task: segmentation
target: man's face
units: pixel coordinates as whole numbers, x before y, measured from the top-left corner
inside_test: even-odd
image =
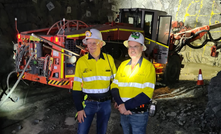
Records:
[[[140,57],[142,54],[143,47],[140,43],[133,41],[129,41],[128,44],[128,53],[131,58],[140,58]]]
[[[95,53],[100,52],[100,48],[102,47],[102,42],[101,42],[97,39],[87,39],[87,43],[88,49],[91,54]]]

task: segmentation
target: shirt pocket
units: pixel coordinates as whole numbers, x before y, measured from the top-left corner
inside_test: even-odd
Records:
[[[145,78],[145,74],[137,73],[139,74],[135,75],[135,81],[137,81],[139,83],[145,83],[145,82],[147,78]]]
[[[102,76],[104,76],[108,77],[112,76],[112,70],[111,69],[106,67],[106,69],[105,67],[102,71]]]
[[[92,69],[88,68],[84,68],[86,69],[83,69],[83,77],[87,77],[92,76]]]

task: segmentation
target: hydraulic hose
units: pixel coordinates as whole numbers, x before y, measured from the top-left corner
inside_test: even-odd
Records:
[[[9,84],[9,80],[10,76],[14,73],[17,73],[17,71],[13,71],[9,73],[7,77],[7,83],[6,91],[8,90],[9,92],[10,90]],[[19,99],[18,97],[15,101],[14,99],[9,97],[13,102],[17,102]],[[29,85],[24,81],[22,80],[24,84]],[[4,94],[8,95],[6,93]]]
[[[12,93],[15,89],[16,88],[19,82],[19,83],[25,71],[25,72],[32,58],[36,53],[32,53],[24,69],[20,75],[18,79],[8,94],[7,94],[7,96],[3,99],[3,101],[0,103],[0,108],[3,104],[8,98]],[[8,83],[7,83],[8,84]],[[7,86],[8,86],[8,85]]]
[[[7,77],[7,91],[9,88],[9,79],[11,75],[11,74],[16,73],[16,71],[12,71],[12,73],[11,71]]]
[[[198,49],[203,47],[209,42],[214,42],[216,45],[217,43],[216,42],[220,40],[221,38],[221,37],[217,38],[218,39],[213,39],[212,35],[211,34],[208,30],[204,30],[197,32],[197,33],[190,38],[189,38],[185,41],[188,46],[194,49]],[[190,44],[190,40],[195,38],[196,37],[201,33],[203,32],[207,32],[208,33],[209,39],[207,39],[199,46],[194,46]]]
[[[200,33],[205,32],[209,33],[209,30],[201,30],[203,31],[199,31],[189,38],[185,40],[187,41],[185,41],[188,46],[194,49],[198,49],[203,47],[207,44],[208,40],[206,40],[201,44],[203,45],[198,46],[194,46],[190,44],[190,40],[191,40],[197,37]],[[211,38],[212,38],[212,37],[211,36]]]

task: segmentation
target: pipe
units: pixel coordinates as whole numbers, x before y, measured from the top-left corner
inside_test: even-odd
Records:
[[[208,25],[210,26],[210,30],[214,29],[219,28],[221,27],[221,23],[216,23],[218,24]]]
[[[72,56],[65,53],[55,49],[47,46],[43,44],[43,47],[53,50],[65,55],[66,56],[70,57]]]
[[[76,47],[82,50],[86,50],[81,46],[76,45]]]
[[[61,49],[65,49],[64,50],[77,56],[81,56],[80,55],[71,51],[56,44],[50,41],[39,36],[34,34],[33,32],[31,35],[37,38],[39,38],[39,39],[44,41],[53,46],[55,46]]]
[[[4,102],[5,102],[15,89],[20,81],[22,77],[24,74],[24,73],[26,70],[32,58],[36,53],[32,53],[24,69],[20,75],[18,79],[14,85],[11,90],[3,100],[0,104],[0,108],[2,106]]]

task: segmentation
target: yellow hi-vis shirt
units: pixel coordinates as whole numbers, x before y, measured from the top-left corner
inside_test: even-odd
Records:
[[[87,54],[83,56],[77,61],[75,73],[73,90],[78,91],[82,91],[82,92],[91,94],[98,93],[106,93],[109,89],[111,79],[113,79],[115,74],[116,74],[116,69],[115,65],[114,60],[109,54],[101,53],[100,57],[97,61],[93,58],[89,58],[89,54]],[[81,86],[83,82],[83,89]],[[109,64],[108,62],[109,59]],[[108,59],[107,57],[108,55]]]
[[[142,61],[139,63],[138,62],[132,71],[131,70],[131,63],[130,59],[123,62],[122,62],[117,71],[116,75],[112,84],[111,85],[111,89],[116,88],[120,89],[119,90],[119,94],[123,102],[124,102],[134,97],[143,92],[144,93],[151,99],[152,98],[155,86],[156,78],[155,69],[152,63],[147,60],[146,59],[141,57],[142,58],[138,61]]]

